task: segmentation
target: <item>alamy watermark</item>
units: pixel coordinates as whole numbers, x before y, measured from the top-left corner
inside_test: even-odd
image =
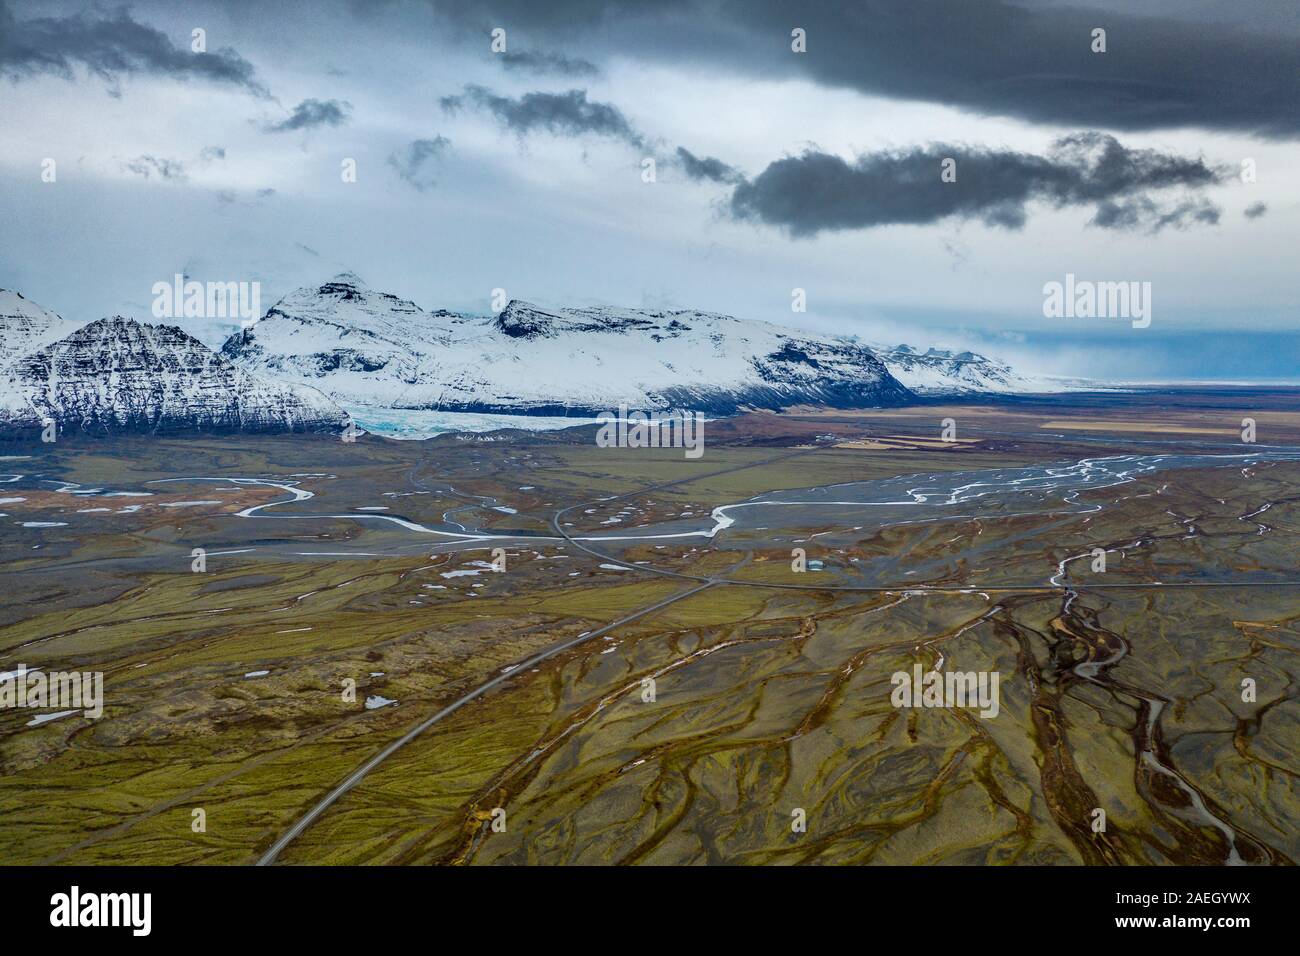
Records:
[[[151,912],[152,894],[147,892],[99,893],[82,891],[78,885],[72,885],[68,893],[56,893],[51,898],[50,925],[57,928],[70,927],[129,927],[135,937],[149,936],[151,930]]]
[[[676,410],[651,414],[639,411],[628,412],[626,404],[621,404],[617,413],[603,411],[596,417],[601,426],[596,433],[596,446],[604,448],[612,447],[627,448],[684,448],[684,458],[693,459],[701,457],[704,450],[704,417],[702,413]]]
[[[86,718],[98,719],[103,714],[103,672],[69,672],[53,671],[48,673],[19,664],[16,671],[0,674],[0,709],[15,708],[47,708],[66,711],[81,710]]]
[[[161,281],[154,284],[151,290],[153,296],[152,313],[155,318],[240,318],[246,326],[260,318],[260,282],[254,281],[207,282],[187,281],[182,274],[175,274],[171,283]]]
[[[1000,711],[999,683],[1001,674],[996,671],[963,672],[930,670],[925,672],[918,662],[911,673],[900,671],[891,674],[891,682],[894,686],[890,699],[894,707],[955,708],[974,706],[979,708],[979,716],[988,719],[995,718]]]
[[[1052,281],[1043,286],[1043,315],[1048,318],[1131,318],[1133,328],[1147,328],[1152,322],[1152,297],[1151,282],[1126,281],[1096,282],[1088,280],[1076,280],[1074,273],[1067,273],[1064,283]]]

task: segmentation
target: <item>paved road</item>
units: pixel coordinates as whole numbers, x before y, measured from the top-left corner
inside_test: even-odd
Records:
[[[519,673],[568,649],[600,637],[618,627],[662,609],[678,601],[705,590],[713,585],[712,581],[706,582],[636,611],[596,630],[584,632],[573,639],[544,650],[480,685],[431,716],[378,753],[326,795],[277,840],[256,863],[261,867],[275,862],[280,853],[323,813],[395,752],[458,709]]]

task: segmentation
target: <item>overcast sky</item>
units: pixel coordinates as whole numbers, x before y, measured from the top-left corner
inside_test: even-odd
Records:
[[[91,5],[0,0],[0,283],[74,320],[120,312],[149,320],[150,286],[179,272],[197,280],[261,281],[264,308],[287,291],[346,270],[423,306],[487,313],[493,289],[545,304],[696,308],[884,341],[974,347],[1043,372],[1115,378],[1300,379],[1300,182],[1300,5],[1272,0],[1166,0],[1089,2],[670,0],[653,3],[519,0]],[[1044,318],[1043,285],[1069,273],[1086,280],[1151,282],[1154,321],[1142,330],[1121,319]],[[223,330],[192,321],[189,330],[215,344]],[[807,313],[791,313],[791,289],[806,289]],[[943,159],[956,159],[956,183],[940,180]],[[56,160],[56,182],[42,182],[42,160]],[[194,29],[206,31],[206,53],[191,52]],[[806,52],[791,51],[793,29],[806,31]],[[1093,29],[1105,29],[1106,52],[1093,52]],[[505,30],[505,52],[491,51],[493,29]],[[344,160],[356,160],[356,183],[342,180]],[[1256,182],[1242,182],[1242,161],[1253,160]],[[643,182],[645,159],[655,159],[656,182]]]

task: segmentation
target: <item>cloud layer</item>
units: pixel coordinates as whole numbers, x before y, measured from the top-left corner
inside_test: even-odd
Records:
[[[997,0],[803,0],[798,5],[781,0],[667,0],[650,6],[625,0],[550,0],[439,0],[437,11],[464,27],[511,24],[565,43],[580,37],[588,50],[662,61],[687,61],[714,69],[726,68],[765,78],[799,76],[823,85],[890,97],[922,100],[1039,123],[1130,131],[1190,127],[1238,131],[1276,138],[1300,137],[1300,42],[1284,33],[1247,30],[1235,25],[1086,8],[1089,0],[1061,7]],[[797,27],[807,32],[806,53],[791,52],[791,30]],[[1092,52],[1092,30],[1106,30],[1106,52]]]
[[[1092,224],[1101,228],[1157,230],[1218,221],[1219,212],[1208,200],[1180,198],[1173,206],[1161,206],[1147,193],[1177,188],[1196,190],[1224,181],[1228,173],[1203,161],[1149,150],[1127,148],[1110,135],[1093,132],[1059,138],[1047,155],[937,143],[905,150],[862,154],[853,161],[814,150],[772,162],[757,176],[735,186],[728,209],[733,217],[778,226],[799,238],[823,232],[902,224],[926,224],[949,218],[977,220],[990,225],[1016,230],[1025,224],[1030,202],[1041,202],[1053,207],[1094,206]],[[945,162],[951,160],[952,181],[944,181]]]
[[[148,179],[157,174],[160,179],[177,182],[185,182],[188,178],[185,167],[182,162],[162,157],[146,154],[129,161],[123,165],[129,171]]]
[[[443,136],[439,135],[431,139],[420,139],[412,141],[403,148],[392,153],[387,161],[403,181],[422,192],[436,185],[433,175],[433,169],[451,146],[450,140]]]
[[[497,95],[484,86],[467,85],[462,94],[442,97],[439,104],[446,112],[453,113],[466,108],[474,108],[488,112],[507,128],[522,136],[537,131],[544,131],[559,135],[576,136],[591,134],[614,138],[636,146],[642,145],[644,140],[618,108],[609,104],[588,100],[586,90],[574,89],[562,93],[530,92],[518,98]]]
[[[322,127],[337,127],[345,124],[348,120],[352,105],[345,101],[335,100],[321,100],[310,98],[302,101],[296,105],[288,118],[279,122],[264,124],[263,129],[268,132],[285,132]]]
[[[743,175],[733,167],[714,157],[698,157],[684,147],[677,147],[676,156],[678,164],[689,178],[696,181],[706,181],[722,183],[735,183],[743,181]]]
[[[125,7],[106,17],[84,13],[68,16],[17,20],[5,0],[0,0],[0,74],[16,81],[40,74],[52,74],[71,79],[79,66],[109,83],[115,95],[117,82],[122,75],[153,74],[184,80],[204,80],[235,85],[261,97],[269,94],[257,80],[253,66],[230,47],[200,54],[174,44],[162,31],[136,21]]]
[[[599,68],[585,59],[569,57],[559,53],[528,51],[519,52],[507,51],[496,55],[497,61],[508,70],[535,74],[563,76],[573,78],[591,78],[600,74]]]

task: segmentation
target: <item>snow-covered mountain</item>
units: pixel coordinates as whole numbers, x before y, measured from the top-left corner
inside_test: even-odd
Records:
[[[1022,374],[1003,362],[969,351],[955,353],[947,349],[930,348],[923,352],[905,344],[892,347],[872,345],[873,350],[896,379],[917,394],[931,396],[937,395],[1019,393],[1051,391],[1050,385],[1044,380]]]
[[[769,409],[804,404],[840,407],[898,405],[913,398],[868,348],[840,339],[814,337],[766,323],[701,312],[604,308],[548,309],[514,300],[497,317],[476,317],[443,311],[424,312],[410,302],[368,289],[356,277],[346,273],[315,289],[300,289],[272,307],[261,321],[231,337],[221,353],[258,373],[311,384],[345,405],[542,415],[588,415],[624,404],[636,409],[688,408],[723,415],[748,407]]]
[[[57,422],[60,434],[72,431],[88,433],[210,431],[337,431],[347,422],[345,413],[317,391],[298,385],[266,380],[236,366],[175,326],[145,324],[119,316],[94,321],[56,340],[21,355],[0,372],[0,433],[13,434],[39,430],[46,419]]]
[[[75,329],[75,323],[67,320],[27,299],[15,291],[0,288],[0,369],[23,355],[59,338]]]
[[[347,403],[402,407],[402,396],[414,386],[424,384],[426,372],[438,354],[447,350],[455,324],[469,321],[466,317],[444,312],[428,314],[411,302],[389,294],[371,291],[354,274],[344,273],[316,288],[302,288],[282,298],[251,328],[235,333],[222,345],[221,354],[244,367],[278,379],[308,383]]]
[[[413,302],[371,289],[347,272],[318,287],[301,289],[280,300],[256,324],[228,338],[218,355],[178,328],[113,317],[78,327],[16,293],[0,289],[0,434],[27,431],[52,417],[63,431],[324,431],[342,428],[347,416],[335,402],[351,407],[584,417],[624,405],[637,410],[687,408],[720,415],[748,408],[772,409],[804,405],[846,408],[905,404],[919,395],[1051,391],[1051,386],[977,353],[869,346],[844,338],[800,332],[767,323],[696,311],[601,308],[551,309],[516,300],[495,317],[423,310]]]

